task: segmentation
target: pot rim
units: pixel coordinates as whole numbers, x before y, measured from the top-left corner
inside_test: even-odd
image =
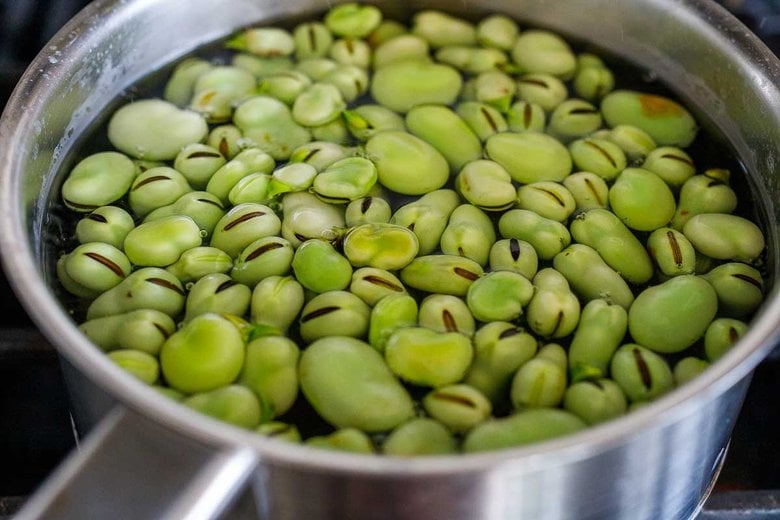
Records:
[[[7,144],[0,161],[0,251],[4,268],[17,295],[36,324],[70,362],[121,403],[160,424],[209,444],[221,447],[252,446],[266,464],[302,466],[311,471],[338,472],[401,478],[417,474],[463,474],[495,469],[522,459],[522,465],[513,465],[512,471],[527,471],[588,458],[620,444],[625,437],[664,427],[687,416],[749,375],[780,337],[780,287],[775,286],[754,318],[745,336],[723,357],[697,378],[644,407],[625,416],[571,435],[526,446],[491,452],[405,459],[334,452],[262,437],[207,417],[167,399],[120,369],[83,336],[48,287],[36,266],[38,262],[30,246],[23,216],[21,180],[26,150],[22,142],[25,130],[34,128],[35,109],[28,110],[28,97],[42,81],[42,76],[51,68],[53,49],[67,49],[77,35],[88,39],[85,28],[106,13],[117,19],[127,10],[143,8],[139,3],[120,0],[99,0],[92,3],[68,23],[32,62],[11,97],[0,121],[0,142]],[[768,48],[725,9],[708,0],[684,0],[681,7],[688,15],[699,17],[710,25],[737,34],[732,43],[746,56],[753,56],[763,80],[780,86],[780,62]]]

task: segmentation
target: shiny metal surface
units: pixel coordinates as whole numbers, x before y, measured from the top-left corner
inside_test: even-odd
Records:
[[[139,474],[125,471],[125,466],[169,469],[146,473],[145,486],[186,490],[197,470],[180,465],[184,455],[172,447],[196,445],[205,453],[195,466],[224,471],[217,454],[250,448],[260,461],[250,480],[255,513],[243,508],[243,515],[276,518],[413,518],[672,519],[693,516],[713,476],[742,401],[753,368],[777,342],[780,328],[780,297],[775,286],[744,339],[705,374],[684,387],[622,419],[562,439],[498,453],[406,461],[326,452],[264,439],[211,420],[168,401],[121,371],[85,340],[51,291],[51,266],[56,255],[57,219],[48,209],[62,179],[56,175],[83,133],[118,94],[153,70],[241,26],[320,11],[333,3],[310,0],[98,0],[63,30],[27,72],[8,105],[0,125],[0,250],[9,278],[34,320],[76,369],[67,379],[86,416],[97,418],[106,412],[107,402],[89,387],[94,383],[107,395],[142,418],[133,432],[164,431],[169,442],[136,442],[111,460],[109,468],[85,464],[77,455],[27,511],[39,506],[42,517],[78,518],[79,511],[56,509],[61,504],[103,505],[132,518],[156,518],[174,503],[158,502],[154,515],[136,496],[105,495],[132,485]],[[778,217],[780,213],[780,63],[757,39],[715,3],[705,0],[514,0],[483,2],[434,0],[378,3],[395,16],[429,5],[471,15],[502,10],[528,24],[544,26],[593,44],[657,73],[697,114],[701,121],[728,140],[750,173],[754,205],[768,240],[768,271],[772,281],[778,280]],[[107,427],[106,439],[122,443]],[[90,454],[106,458],[97,447]]]

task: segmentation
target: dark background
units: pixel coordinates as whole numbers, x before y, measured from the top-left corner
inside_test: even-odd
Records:
[[[15,511],[18,506],[73,447],[75,443],[70,420],[67,397],[62,382],[57,358],[53,350],[32,326],[31,322],[12,295],[5,277],[0,274],[0,520]],[[777,356],[758,367],[745,405],[734,433],[729,456],[716,488],[715,500],[728,495],[728,490],[780,490],[780,457],[777,450],[777,441],[780,436],[780,415],[777,398],[780,387],[780,361]],[[0,0],[0,108],[4,104],[28,64],[62,25],[89,2],[85,0]],[[780,0],[720,0],[776,52],[780,52]],[[748,494],[741,496],[747,510],[778,499],[779,494]],[[760,514],[749,518],[771,518],[775,514]],[[723,507],[733,507],[733,501]]]

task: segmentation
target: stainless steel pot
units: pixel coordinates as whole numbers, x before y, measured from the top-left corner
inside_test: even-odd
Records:
[[[57,217],[49,211],[62,178],[57,174],[84,133],[118,94],[151,71],[242,26],[319,12],[333,2],[308,0],[98,0],[63,29],[29,68],[4,112],[0,132],[0,246],[7,275],[35,321],[66,359],[67,382],[80,416],[90,421],[101,420],[81,446],[31,500],[18,518],[213,518],[220,515],[271,518],[402,518],[665,519],[694,517],[716,475],[753,368],[779,339],[780,299],[775,287],[746,335],[732,351],[695,381],[626,417],[572,436],[524,448],[476,455],[405,460],[334,453],[268,440],[211,420],[168,401],[115,367],[80,334],[53,293],[52,260],[57,253]],[[778,278],[778,218],[780,211],[780,62],[726,11],[708,0],[506,0],[377,2],[395,17],[426,6],[472,15],[502,10],[527,24],[544,26],[605,49],[655,73],[696,111],[698,117],[732,146],[750,174],[753,204],[768,239],[768,272],[772,282]]]

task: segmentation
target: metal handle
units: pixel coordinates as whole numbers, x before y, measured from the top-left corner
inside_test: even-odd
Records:
[[[259,460],[256,452],[248,447],[229,447],[219,450],[178,434],[120,405],[104,418],[81,444],[28,501],[17,515],[17,520],[82,520],[88,518],[112,518],[119,514],[127,519],[210,520],[220,518],[257,518],[264,503],[260,482],[255,482]]]

